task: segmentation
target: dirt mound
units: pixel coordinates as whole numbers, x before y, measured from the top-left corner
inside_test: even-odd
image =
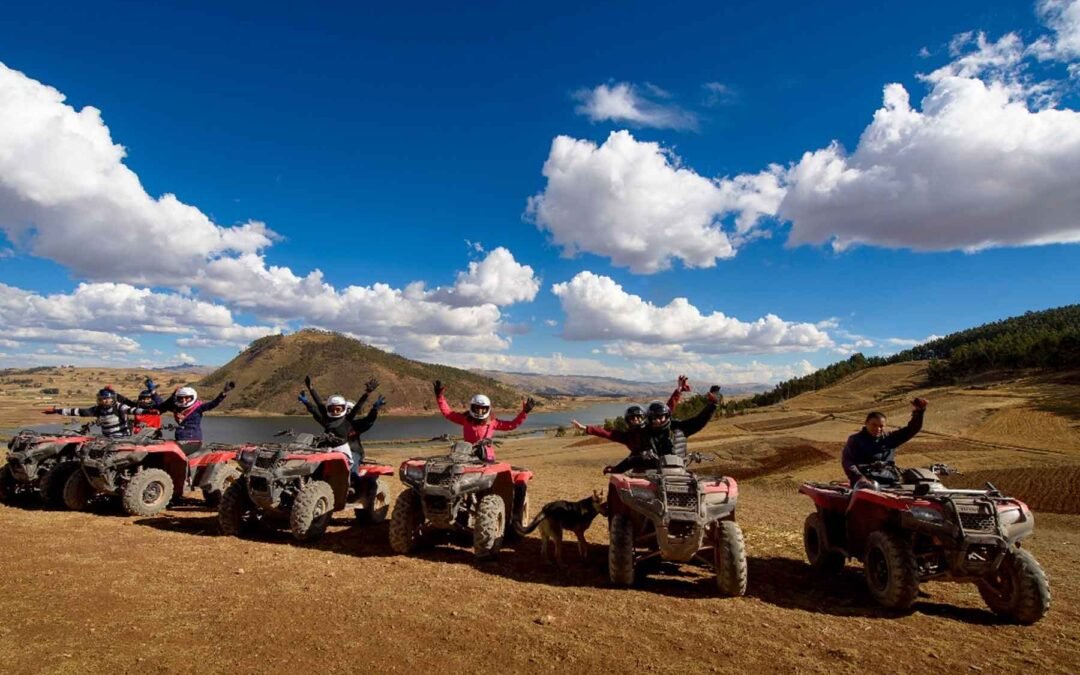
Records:
[[[735,424],[736,427],[748,432],[762,432],[777,431],[801,427],[821,421],[824,417],[814,414],[806,414],[758,421],[740,422]]]
[[[759,450],[756,455],[742,454],[733,458],[724,458],[714,463],[707,464],[701,468],[700,473],[707,475],[724,475],[740,480],[744,480],[782,473],[787,474],[798,469],[833,459],[834,454],[812,444],[802,443],[797,445],[790,445],[773,448],[763,453]]]
[[[1030,468],[1013,468],[977,471],[949,477],[946,482],[949,487],[968,488],[980,488],[989,482],[1006,494],[1021,499],[1037,512],[1080,514],[1080,465]]]

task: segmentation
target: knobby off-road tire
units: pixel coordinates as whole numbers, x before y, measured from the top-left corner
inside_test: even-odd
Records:
[[[390,511],[388,482],[382,478],[377,478],[372,486],[368,488],[363,500],[363,508],[357,511],[357,519],[359,523],[364,525],[379,524],[386,520]]]
[[[329,524],[333,514],[335,501],[334,492],[329,483],[319,480],[311,480],[299,492],[293,504],[290,515],[290,529],[294,537],[300,541],[312,541],[321,537]]]
[[[1014,549],[1007,554],[995,576],[989,579],[977,581],[977,586],[981,596],[991,610],[998,615],[1007,617],[1020,624],[1029,625],[1039,621],[1048,611],[1051,599],[1049,583],[1044,571],[1031,553],[1023,549]]]
[[[224,495],[228,488],[241,477],[241,473],[239,469],[233,466],[227,466],[214,472],[213,476],[208,484],[202,488],[202,492],[206,505],[212,508],[218,508],[222,501]]]
[[[421,497],[415,490],[405,489],[398,496],[395,503],[389,528],[389,537],[391,548],[395,553],[402,554],[414,553],[423,543],[422,530],[424,519]]]
[[[38,488],[44,503],[49,507],[60,508],[64,506],[64,490],[68,479],[73,472],[81,471],[78,461],[62,461],[57,463],[41,477]]]
[[[132,515],[146,517],[156,515],[166,508],[173,495],[174,487],[172,479],[167,472],[161,469],[152,468],[139,471],[129,480],[122,493],[122,503],[126,512]]]
[[[903,610],[909,609],[915,601],[919,587],[916,563],[909,544],[900,536],[883,531],[875,531],[868,537],[864,559],[864,572],[868,588],[871,594],[879,604],[890,609]]]
[[[520,540],[521,536],[517,533],[517,529],[523,529],[530,523],[530,506],[528,493],[526,486],[520,486],[523,493],[520,500],[515,489],[515,511],[508,520],[508,524],[505,529],[504,538],[504,542],[515,542]]]
[[[0,467],[0,502],[9,503],[15,499],[16,482],[10,467],[6,465]]]
[[[226,488],[219,505],[218,518],[219,529],[223,535],[241,537],[250,533],[252,525],[251,521],[254,515],[254,509],[251,504],[246,483],[242,480],[236,480]]]
[[[76,511],[83,511],[87,508],[89,501],[93,494],[93,489],[81,469],[71,473],[65,481],[63,491],[63,503],[69,510]]]
[[[740,526],[734,521],[721,521],[715,525],[714,560],[717,587],[721,594],[730,597],[742,596],[746,593],[748,574],[744,539]]]
[[[824,520],[818,512],[808,514],[805,520],[803,536],[805,553],[809,564],[813,571],[822,574],[835,574],[842,570],[845,564],[845,558],[842,554],[828,549],[827,535]]]
[[[487,559],[496,555],[502,543],[505,530],[506,518],[505,505],[502,497],[496,494],[487,494],[482,497],[478,503],[473,532],[473,542],[474,554],[477,559]]]
[[[634,531],[632,519],[623,514],[614,514],[609,521],[609,554],[608,558],[609,578],[612,583],[618,586],[631,586],[634,581]]]

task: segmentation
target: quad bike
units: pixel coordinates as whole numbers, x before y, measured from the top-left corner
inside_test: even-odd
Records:
[[[389,508],[387,481],[381,477],[394,474],[393,467],[366,460],[350,472],[347,459],[341,450],[329,446],[329,437],[303,433],[281,432],[278,436],[293,436],[293,442],[262,444],[243,450],[239,456],[244,475],[229,487],[221,502],[218,519],[222,533],[233,537],[247,534],[253,525],[283,525],[286,521],[293,536],[299,541],[312,541],[323,535],[335,511],[353,508],[358,523],[373,524],[385,521]]]
[[[400,493],[395,503],[389,530],[391,549],[400,554],[414,552],[436,532],[457,532],[471,535],[475,555],[482,560],[497,554],[505,536],[513,536],[515,523],[523,529],[529,518],[527,486],[533,472],[502,462],[485,461],[487,441],[474,446],[461,440],[453,445],[448,455],[408,459],[399,467],[399,477],[407,488]]]
[[[888,608],[905,610],[914,603],[921,582],[933,579],[974,583],[991,611],[1022,624],[1033,624],[1049,610],[1050,594],[1047,577],[1033,555],[1021,547],[1021,541],[1033,533],[1034,516],[1023,502],[1004,495],[990,483],[982,490],[948,489],[937,478],[955,471],[938,463],[928,469],[898,469],[892,464],[877,463],[858,467],[863,476],[852,489],[845,484],[805,483],[799,490],[811,498],[817,507],[804,523],[804,546],[809,563],[816,571],[837,573],[849,558],[862,559],[867,586],[877,602]]]
[[[19,431],[8,443],[7,464],[0,468],[0,501],[7,501],[21,495],[39,494],[48,506],[63,507],[63,491],[66,480],[79,467],[77,453],[80,445],[95,437],[88,434],[91,424],[55,433],[42,433],[30,430]]]
[[[643,563],[660,560],[685,563],[697,560],[714,568],[719,592],[727,596],[742,596],[747,587],[747,566],[743,534],[735,519],[738,491],[737,481],[728,477],[698,477],[686,466],[702,460],[700,453],[692,453],[685,459],[678,455],[665,455],[656,460],[655,468],[609,475],[608,500],[609,530],[609,578],[615,585],[630,586],[635,580],[635,568]]]
[[[216,508],[224,492],[241,474],[233,463],[238,453],[234,447],[210,444],[188,456],[177,442],[160,438],[160,429],[148,428],[131,437],[92,440],[83,444],[79,452],[81,471],[75,472],[68,478],[64,490],[64,502],[71,510],[85,510],[90,500],[98,494],[118,495],[126,512],[132,515],[153,516],[165,509],[171,500],[180,498],[185,491],[200,489],[207,505]]]

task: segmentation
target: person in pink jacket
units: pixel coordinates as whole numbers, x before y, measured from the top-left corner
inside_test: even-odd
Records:
[[[490,398],[482,394],[475,395],[470,402],[469,410],[463,413],[452,410],[444,396],[445,389],[440,379],[434,382],[434,390],[440,411],[448,421],[463,426],[463,440],[474,445],[493,438],[496,431],[509,431],[515,429],[523,423],[536,404],[532,398],[523,399],[521,412],[511,421],[492,418]],[[487,443],[484,450],[484,460],[494,461],[494,451],[491,445]]]

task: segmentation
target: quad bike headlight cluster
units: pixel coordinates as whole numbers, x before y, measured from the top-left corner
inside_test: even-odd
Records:
[[[405,477],[411,480],[421,480],[424,475],[424,466],[408,465],[405,469]]]
[[[912,506],[909,510],[912,516],[921,521],[933,523],[939,523],[944,522],[944,516],[937,510],[932,508],[921,506]]]

